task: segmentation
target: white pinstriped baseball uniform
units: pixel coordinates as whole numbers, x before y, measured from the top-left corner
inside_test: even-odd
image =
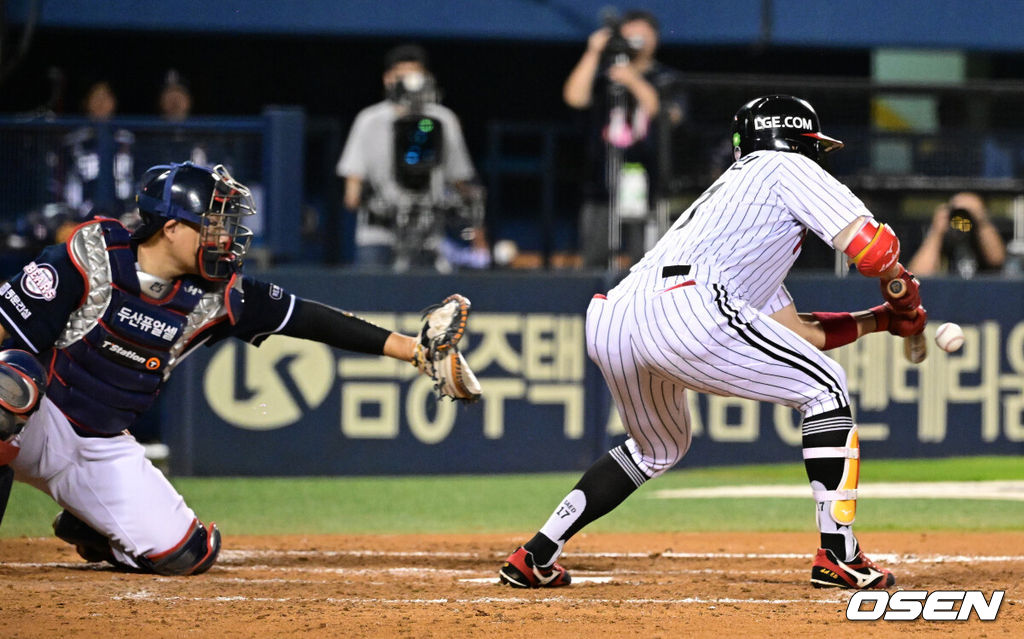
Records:
[[[849,405],[845,376],[839,365],[805,340],[769,317],[792,302],[782,283],[798,256],[805,234],[809,229],[831,246],[833,238],[859,216],[873,216],[853,193],[810,159],[798,153],[759,150],[738,160],[686,210],[652,249],[606,297],[596,296],[587,310],[587,351],[603,372],[630,438],[626,444],[636,465],[653,478],[678,463],[690,445],[690,423],[684,393],[688,389],[782,404],[801,411],[805,418]],[[827,422],[815,427],[828,429]]]

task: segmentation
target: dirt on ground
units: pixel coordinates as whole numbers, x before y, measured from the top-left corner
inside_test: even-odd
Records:
[[[497,571],[504,558],[523,539],[496,535],[226,537],[220,561],[205,575],[173,578],[127,573],[82,561],[71,547],[55,539],[0,539],[0,636],[13,638],[216,637],[321,637],[554,638],[641,637],[645,638],[763,636],[840,638],[869,636],[952,637],[1024,637],[1024,533],[984,533],[861,534],[861,542],[868,554],[897,574],[897,590],[980,590],[990,602],[994,591],[1006,591],[996,621],[980,621],[973,612],[968,621],[850,621],[845,618],[851,591],[811,588],[808,579],[817,535],[781,533],[580,534],[571,541],[561,561],[571,572],[574,583],[567,588],[522,590],[497,585]]]

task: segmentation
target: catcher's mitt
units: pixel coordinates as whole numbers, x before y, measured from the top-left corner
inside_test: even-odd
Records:
[[[440,396],[469,403],[479,400],[482,394],[481,387],[475,375],[468,366],[462,354],[456,349],[452,349],[439,360],[432,363],[432,373],[428,373],[435,382],[435,388]]]
[[[465,333],[470,306],[470,301],[462,295],[453,294],[437,305],[425,309],[423,313],[424,323],[416,338],[417,343],[412,362],[422,373],[432,378],[440,396],[467,402],[476,401],[482,395],[479,383],[456,346]]]

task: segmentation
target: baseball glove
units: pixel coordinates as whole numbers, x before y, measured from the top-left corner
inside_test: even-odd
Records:
[[[417,343],[412,363],[420,371],[434,380],[439,396],[466,402],[472,402],[480,399],[481,391],[478,381],[457,347],[465,332],[471,302],[462,295],[453,294],[437,305],[429,307],[423,311],[423,325],[416,338]]]

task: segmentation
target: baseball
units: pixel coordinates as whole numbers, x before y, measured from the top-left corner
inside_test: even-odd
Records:
[[[961,348],[964,341],[964,332],[958,324],[948,322],[939,326],[936,331],[935,338],[936,344],[943,350],[947,352],[953,352]]]

